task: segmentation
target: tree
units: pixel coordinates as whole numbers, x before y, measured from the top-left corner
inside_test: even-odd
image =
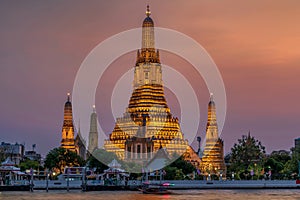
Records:
[[[102,172],[106,169],[108,169],[108,165],[115,159],[121,165],[121,169],[122,169],[128,172],[136,172],[134,173],[138,174],[142,173],[142,165],[132,161],[128,161],[119,159],[117,155],[115,153],[106,151],[107,150],[102,149],[98,149],[93,152],[93,153],[89,158],[87,161],[87,166],[91,167],[89,168],[94,168],[97,173],[101,173]],[[133,173],[131,173],[132,176]]]
[[[119,160],[116,154],[112,152],[109,152],[103,149],[96,149],[93,153],[92,155],[93,157],[106,165],[107,165],[114,159],[118,160],[119,163]]]
[[[93,171],[96,173],[101,173],[106,169],[108,169],[108,166],[99,161],[98,159],[93,156],[90,156],[87,161],[87,166],[90,168],[96,169]]]
[[[25,159],[25,160],[21,162],[19,166],[21,171],[25,171],[25,170],[29,169],[33,168],[31,169],[37,170],[40,166],[38,161],[31,160],[29,159]]]
[[[287,177],[288,178],[296,179],[299,172],[299,167],[298,169],[300,158],[300,152],[296,151],[298,150],[294,148],[291,148],[292,154],[291,159],[286,162],[284,166],[283,172]]]
[[[76,166],[74,167],[83,166],[85,165],[85,161],[78,155],[76,153],[66,149],[59,147],[61,148],[56,148],[50,151],[47,155],[45,161],[45,167],[52,170],[59,172],[57,173],[62,173],[64,169],[66,166],[71,167]]]
[[[267,158],[264,164],[265,171],[267,170],[271,170],[273,179],[282,179],[286,176],[284,173],[284,168],[286,163],[291,160],[291,157],[289,152],[284,150],[279,150],[281,151],[273,151]]]
[[[0,162],[3,162],[4,161],[6,157],[5,150],[4,148],[0,148]]]
[[[177,167],[168,166],[167,165],[164,169],[166,173],[165,174],[164,179],[167,180],[175,180],[176,172],[178,169]]]
[[[179,158],[172,163],[171,164],[170,166],[175,167],[179,169],[182,169],[182,171],[184,174],[188,174],[193,172],[194,170],[195,172],[195,167],[190,163],[184,160],[184,159],[181,155]]]
[[[234,145],[231,149],[230,158],[229,162],[230,166],[228,170],[229,171],[236,173],[236,178],[247,179],[251,177],[251,172],[256,174],[254,175],[259,175],[260,170],[263,165],[265,156],[265,148],[261,143],[261,142],[252,137],[249,132],[248,136],[244,135],[243,135],[241,139],[238,139],[238,143],[234,144]]]
[[[195,167],[190,163],[184,160],[182,156],[179,157],[179,158],[169,165],[164,168],[164,169],[166,172],[165,179],[168,180],[174,180],[183,179],[188,176],[186,176],[186,175],[191,173],[195,171]]]

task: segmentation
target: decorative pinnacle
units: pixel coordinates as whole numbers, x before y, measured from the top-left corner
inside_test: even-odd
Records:
[[[210,101],[213,101],[213,93],[210,93]]]
[[[146,15],[148,18],[151,14],[151,12],[149,8],[149,5],[147,5]]]
[[[69,103],[70,99],[70,93],[67,93],[67,100]]]
[[[93,112],[95,113],[96,112],[96,108],[94,104],[93,106]]]

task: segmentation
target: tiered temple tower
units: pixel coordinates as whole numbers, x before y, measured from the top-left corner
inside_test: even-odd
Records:
[[[203,154],[202,161],[200,167],[202,174],[207,175],[212,175],[212,174],[226,176],[226,168],[224,159],[223,140],[219,138],[216,114],[216,108],[215,103],[213,99],[213,94],[211,94],[210,99],[208,106],[208,117],[206,129],[206,143]]]
[[[98,138],[97,121],[97,116],[95,106],[93,106],[93,111],[91,115],[90,122],[90,129],[89,136],[88,153],[91,154],[92,154],[94,150],[98,148]]]
[[[64,118],[62,130],[62,134],[61,147],[72,151],[75,151],[74,131],[73,119],[72,114],[72,105],[70,101],[70,93],[68,93],[67,102],[65,103],[64,110]]]
[[[149,6],[147,6],[146,17],[143,22],[142,27],[142,48],[137,51],[137,55],[136,64],[134,68],[133,92],[125,112],[122,117],[116,119],[116,123],[113,131],[105,142],[104,146],[107,151],[114,152],[122,159],[129,161],[138,161],[144,163],[152,158],[159,148],[165,148],[170,156],[176,153],[180,155],[185,152],[189,146],[187,140],[185,140],[181,131],[178,119],[173,117],[167,104],[164,94],[162,79],[162,68],[159,56],[159,51],[155,49],[154,36],[154,23],[150,16]]]
[[[73,124],[72,105],[71,101],[70,100],[70,93],[68,93],[67,102],[65,103],[64,110],[64,118],[62,130],[62,136],[61,145],[60,147],[67,149],[76,153],[84,159],[86,154],[85,142],[82,137],[79,128],[79,130],[75,139],[74,137],[75,129]]]

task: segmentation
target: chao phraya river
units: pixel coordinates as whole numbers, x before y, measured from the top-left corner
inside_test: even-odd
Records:
[[[105,200],[157,200],[155,199],[162,200],[168,199],[181,200],[194,200],[198,199],[213,200],[222,200],[226,199],[231,200],[239,200],[243,199],[252,200],[261,200],[259,199],[268,200],[300,200],[300,193],[299,189],[285,190],[256,190],[251,190],[176,190],[173,192],[177,194],[167,195],[155,195],[143,194],[138,191],[98,191],[90,192],[72,191],[68,192],[64,191],[49,191],[47,194],[45,191],[23,192],[0,192],[0,200],[45,200],[43,199],[50,200],[86,200],[90,199]]]

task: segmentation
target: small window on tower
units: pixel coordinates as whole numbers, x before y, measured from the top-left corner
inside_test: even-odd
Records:
[[[145,72],[145,79],[149,79],[149,72]]]

